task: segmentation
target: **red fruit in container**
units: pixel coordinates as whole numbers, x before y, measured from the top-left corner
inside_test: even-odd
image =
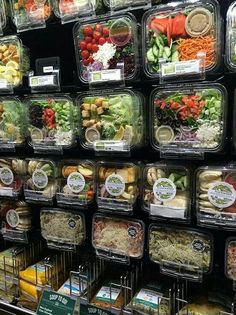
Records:
[[[90,55],[88,50],[84,50],[81,52],[81,56],[85,59],[87,59],[89,56]]]
[[[85,41],[81,41],[80,44],[80,46],[81,50],[85,50],[87,47],[87,45]]]
[[[98,50],[98,45],[97,44],[93,44],[92,49],[93,52],[97,52]]]
[[[100,32],[102,32],[102,27],[103,29],[102,25],[98,23],[97,25],[96,23],[94,30]]]
[[[83,65],[86,66],[90,65],[89,64],[89,60],[88,59],[84,59],[83,61]]]
[[[106,39],[102,37],[99,39],[99,45],[104,45],[106,43]]]
[[[111,43],[111,40],[109,36],[106,40],[107,43]]]
[[[93,63],[94,61],[93,57],[91,56],[86,60],[90,63]]]
[[[103,30],[103,36],[108,37],[109,35],[109,28],[108,27],[104,27]]]
[[[84,32],[86,36],[88,36],[92,34],[92,27],[90,25],[86,25],[84,28]]]
[[[93,38],[98,42],[101,37],[101,33],[97,31],[94,31],[93,34]]]
[[[92,44],[96,44],[97,43],[96,39],[93,38],[92,40]]]
[[[92,45],[93,47],[92,43],[88,43],[87,46],[87,50],[90,51],[92,50]]]
[[[87,43],[91,43],[93,39],[91,36],[86,36],[85,39],[86,44]]]

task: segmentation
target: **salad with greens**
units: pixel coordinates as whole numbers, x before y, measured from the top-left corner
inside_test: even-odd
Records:
[[[30,145],[40,144],[47,145],[66,146],[70,146],[74,144],[75,138],[74,118],[73,116],[74,110],[74,106],[72,101],[69,97],[63,96],[58,97],[54,96],[50,96],[44,97],[39,97],[29,98],[28,103],[29,128],[30,140]]]
[[[80,117],[81,131],[80,136],[82,145],[86,148],[92,148],[95,141],[105,141],[110,140],[117,141],[121,141],[133,147],[141,146],[144,134],[143,113],[142,102],[140,96],[129,92],[121,92],[114,94],[105,94],[90,96],[87,95],[79,100],[80,112]]]
[[[152,141],[155,148],[159,148],[160,145],[169,145],[173,144],[190,148],[216,149],[221,145],[222,141],[224,128],[222,123],[224,115],[224,90],[222,86],[218,85],[209,88],[207,87],[202,88],[200,87],[189,89],[180,90],[179,88],[173,88],[167,91],[163,90],[155,90],[152,98],[153,110]]]
[[[11,143],[17,145],[22,145],[25,139],[26,129],[27,128],[25,120],[25,108],[21,102],[16,98],[1,98],[0,101],[0,143]]]

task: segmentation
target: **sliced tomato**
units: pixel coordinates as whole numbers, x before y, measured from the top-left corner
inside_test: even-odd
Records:
[[[172,35],[174,37],[181,36],[185,37],[187,35],[186,33],[185,26],[186,16],[182,14],[178,14],[173,18]]]
[[[166,34],[167,30],[167,27],[169,19],[167,18],[155,18],[151,21],[150,25],[150,29],[151,29],[156,32]]]
[[[168,20],[167,31],[167,37],[169,47],[171,45],[172,35],[172,26],[173,24],[171,16]]]

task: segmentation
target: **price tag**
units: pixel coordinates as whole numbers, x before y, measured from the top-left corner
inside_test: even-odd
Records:
[[[7,89],[7,80],[3,79],[0,79],[0,89]]]
[[[179,208],[172,208],[159,205],[153,204],[151,204],[150,207],[150,215],[153,216],[158,216],[168,218],[172,218],[185,219],[185,209]]]
[[[120,81],[122,80],[121,69],[108,69],[110,70],[106,70],[96,71],[90,72],[90,83],[95,83],[111,81]]]
[[[197,60],[187,61],[162,63],[161,66],[161,73],[162,77],[175,76],[175,75],[188,74],[198,74],[201,72],[200,65],[200,61],[199,59]]]
[[[9,187],[3,187],[5,188],[1,188],[0,191],[0,196],[5,196],[12,197],[13,195],[13,189]]]
[[[92,305],[83,305],[83,303],[80,307],[80,315],[111,315],[112,313],[110,311],[101,309]]]
[[[76,300],[65,295],[58,294],[57,292],[49,291],[45,291],[44,289],[44,291],[37,309],[36,314],[41,315],[72,315],[75,313],[76,309],[76,304],[77,306]]]
[[[53,75],[47,75],[43,76],[35,76],[29,77],[29,83],[30,87],[36,87],[52,85],[56,84],[54,82],[54,80],[55,76]]]
[[[47,66],[43,67],[43,73],[52,73],[54,70],[53,66]]]
[[[110,141],[106,140],[108,141],[94,141],[93,146],[94,144],[94,150],[97,151],[115,152],[128,152],[130,149],[128,144],[124,141]]]

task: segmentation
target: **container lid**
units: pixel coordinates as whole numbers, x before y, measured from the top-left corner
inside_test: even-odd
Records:
[[[1,33],[6,27],[7,22],[6,9],[5,1],[4,0],[0,0],[1,11],[0,12],[0,35]]]
[[[226,63],[228,67],[229,68],[234,71],[235,71],[236,65],[236,43],[235,39],[236,29],[236,1],[232,2],[228,9],[227,13],[227,17],[226,36]]]
[[[134,220],[128,220],[95,214],[93,218],[93,227],[92,244],[96,250],[102,250],[112,254],[118,254],[124,256],[136,258],[142,258],[143,254],[144,246],[144,224],[142,221]]]
[[[235,268],[236,262],[236,238],[231,237],[226,240],[225,253],[225,273],[226,277],[234,281],[236,281],[236,272]]]
[[[27,99],[28,107],[29,123],[30,145],[35,146],[41,146],[47,150],[49,146],[60,146],[68,148],[72,146],[75,142],[75,128],[73,114],[73,102],[71,98],[66,96],[62,96],[48,95],[47,97],[41,96],[31,97]]]

